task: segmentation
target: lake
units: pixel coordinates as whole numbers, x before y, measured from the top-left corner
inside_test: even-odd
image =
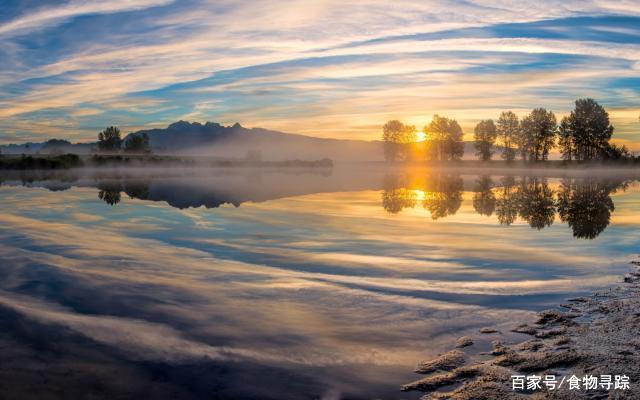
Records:
[[[420,394],[399,392],[400,385],[419,378],[412,371],[417,362],[451,348],[456,339],[492,325],[507,333],[517,322],[529,320],[536,311],[560,305],[565,299],[608,287],[627,272],[640,244],[640,187],[632,173],[540,171],[523,175],[517,171],[485,171],[401,169],[374,166],[310,170],[195,169],[189,170],[90,170],[60,173],[4,173],[1,178],[0,251],[0,369],[2,385],[0,397],[38,398],[271,399],[417,399]]]

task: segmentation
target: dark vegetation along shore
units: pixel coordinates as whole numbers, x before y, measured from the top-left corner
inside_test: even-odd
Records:
[[[423,374],[424,378],[402,386],[402,391],[421,391],[427,393],[421,399],[490,400],[519,399],[638,399],[640,379],[640,271],[637,269],[624,277],[624,281],[610,289],[595,293],[591,296],[569,299],[557,309],[540,312],[534,320],[513,327],[512,332],[502,332],[489,327],[480,329],[474,337],[462,337],[452,344],[455,348],[431,360],[421,362],[416,369],[416,373]],[[553,388],[543,383],[536,389],[513,390],[514,376],[537,377],[553,376],[559,382],[565,377],[564,385]],[[583,378],[611,376],[612,387],[600,384],[593,388],[585,388]],[[615,388],[615,375],[628,378],[629,389]],[[568,379],[574,375],[580,379],[580,389],[570,388]],[[489,351],[478,352],[476,342],[491,342]],[[529,336],[526,340],[513,340],[515,334]]]
[[[295,160],[273,161],[233,159],[225,160],[209,159],[200,157],[145,155],[103,155],[81,156],[74,154],[64,154],[62,155],[42,155],[0,156],[0,170],[45,170],[66,169],[86,167],[94,168],[102,167],[214,167],[233,168],[237,167],[294,168],[330,168],[334,165],[331,159],[311,160]]]

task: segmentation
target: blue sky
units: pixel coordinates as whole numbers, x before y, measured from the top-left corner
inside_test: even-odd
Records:
[[[126,132],[142,128],[164,126],[176,120],[233,122],[322,137],[378,139],[383,122],[395,117],[422,127],[436,113],[458,119],[468,135],[480,118],[497,118],[500,111],[510,109],[521,115],[536,106],[547,106],[561,116],[569,112],[576,97],[593,97],[608,108],[619,140],[640,149],[640,2],[629,0],[499,1],[467,0],[396,1],[368,0],[349,2],[333,0],[302,1],[114,0],[109,2],[90,0],[79,1],[5,0],[0,5],[0,118],[0,143],[44,140],[56,136],[78,141],[93,140],[102,127],[117,124]]]

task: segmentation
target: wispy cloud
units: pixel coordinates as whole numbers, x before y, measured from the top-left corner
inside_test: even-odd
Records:
[[[72,1],[67,4],[53,7],[45,7],[22,15],[10,21],[0,25],[0,36],[4,36],[27,33],[33,30],[38,30],[56,25],[64,22],[72,18],[85,15],[106,14],[145,9],[151,7],[169,4],[174,0],[142,0],[84,1],[77,1]]]

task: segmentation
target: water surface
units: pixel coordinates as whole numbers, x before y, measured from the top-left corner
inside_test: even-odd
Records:
[[[450,348],[455,339],[485,326],[497,326],[506,331],[517,321],[526,320],[536,311],[617,282],[637,253],[640,216],[640,187],[631,176],[618,173],[612,176],[542,172],[524,177],[503,172],[484,177],[468,171],[389,170],[381,168],[323,170],[287,170],[82,171],[59,174],[4,174],[0,188],[0,305],[3,397],[38,398],[119,398],[414,399],[420,396],[397,391],[400,385],[416,378],[411,372],[416,362]]]

